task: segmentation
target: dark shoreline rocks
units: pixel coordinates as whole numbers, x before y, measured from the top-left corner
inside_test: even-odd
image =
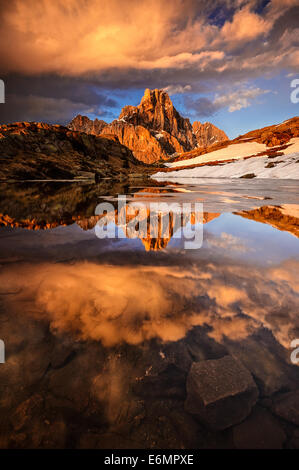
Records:
[[[130,173],[145,174],[149,171],[149,167],[137,160],[129,149],[120,143],[116,136],[97,136],[74,131],[62,126],[33,122],[19,122],[0,126],[0,180],[70,180],[78,178],[100,180],[104,178],[119,178],[128,177]]]

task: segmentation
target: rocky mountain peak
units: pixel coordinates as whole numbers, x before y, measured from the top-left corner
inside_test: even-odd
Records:
[[[179,145],[184,149],[190,149],[196,146],[196,140],[189,119],[183,118],[175,108],[167,92],[161,89],[157,89],[151,90],[147,88],[145,91],[140,103],[138,106],[125,106],[122,111],[119,117],[119,121],[123,121],[136,126],[142,126],[150,130],[158,133],[165,132],[177,140]]]

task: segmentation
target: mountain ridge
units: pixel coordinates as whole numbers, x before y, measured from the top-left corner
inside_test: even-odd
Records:
[[[173,155],[191,150],[203,145],[209,145],[214,142],[228,139],[225,133],[210,123],[201,124],[198,120],[192,125],[189,119],[181,116],[174,106],[166,91],[158,89],[151,90],[147,88],[138,106],[127,105],[122,110],[118,119],[104,125],[104,121],[92,120],[85,116],[77,115],[70,123],[68,127],[73,130],[94,133],[98,130],[99,135],[112,135],[117,136],[119,141],[133,152],[135,158],[149,164],[155,163],[161,160],[167,160]]]

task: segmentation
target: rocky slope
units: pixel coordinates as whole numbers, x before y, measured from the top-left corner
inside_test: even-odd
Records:
[[[182,154],[172,159],[165,166],[156,176],[162,177],[166,171],[168,176],[181,177],[246,177],[298,179],[299,175],[298,159],[299,155],[299,118],[295,117],[280,124],[252,131],[235,139],[215,144],[207,148],[199,148]]]
[[[203,123],[198,122],[200,121],[194,121],[192,127],[197,141],[198,147],[208,147],[215,144],[228,140],[228,137],[224,131],[218,128],[209,122]]]
[[[8,125],[0,125],[0,179],[4,180],[11,179],[70,179],[81,177],[119,177],[126,176],[130,173],[140,172],[144,171],[144,166],[135,159],[131,151],[120,143],[116,136],[96,136],[72,131],[62,126],[31,122],[21,122]]]
[[[100,129],[99,133],[103,135],[113,135],[117,136],[120,142],[131,150],[136,158],[148,164],[152,164],[161,160],[168,160],[171,155],[188,151],[200,145],[209,145],[213,142],[223,140],[227,138],[223,131],[208,123],[203,124],[195,123],[195,131],[188,119],[182,117],[175,108],[168,94],[163,90],[156,89],[154,90],[146,89],[143,98],[138,106],[125,106],[122,110],[118,119],[103,127],[99,124],[79,115],[70,123],[69,128],[86,132],[96,133],[96,128]]]
[[[186,152],[172,159],[172,162],[177,162],[183,160],[190,160],[217,150],[223,150],[231,145],[243,143],[254,142],[264,145],[270,149],[264,153],[269,153],[271,146],[272,147],[276,147],[283,146],[289,143],[292,138],[299,137],[299,117],[294,117],[279,124],[265,127],[266,128],[257,129],[249,132],[243,135],[238,136],[237,138],[216,143],[208,148],[197,148],[189,152]]]

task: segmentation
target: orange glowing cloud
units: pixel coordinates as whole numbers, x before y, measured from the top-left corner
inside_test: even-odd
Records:
[[[192,53],[196,42],[197,49],[206,44],[206,28],[201,21],[193,21],[195,11],[193,2],[188,0],[184,2],[184,20],[181,15],[183,5],[181,0],[174,0],[166,4],[161,0],[132,0],[124,2],[120,0],[88,0],[84,2],[73,0],[51,2],[47,0],[35,1],[14,0],[8,9],[3,12],[2,28],[0,44],[1,56],[9,69],[25,72],[56,72],[78,74],[90,71],[100,71],[110,67],[129,67],[145,68],[174,66],[193,62],[201,59]],[[17,46],[11,55],[11,46],[12,42]],[[181,27],[182,22],[188,23],[186,27]]]
[[[39,0],[12,0],[4,5],[0,14],[1,25],[0,40],[1,65],[4,72],[16,72],[28,74],[47,73],[56,73],[70,76],[116,69],[130,70],[173,69],[193,68],[201,72],[208,70],[227,71],[227,64],[240,70],[248,60],[261,56],[266,51],[242,55],[242,51],[234,53],[234,50],[258,38],[263,43],[274,26],[275,21],[289,9],[295,6],[297,2],[290,0],[279,2],[272,0],[262,14],[255,13],[255,1],[231,2],[235,13],[220,25],[210,19],[210,15],[215,13],[215,2],[199,2],[192,0],[173,0],[169,3],[162,0],[71,0]],[[285,66],[287,58],[284,52],[285,39],[282,46],[274,44],[266,49],[267,58],[273,59],[273,49],[278,57],[283,56],[281,60]],[[296,39],[291,28],[287,35],[290,40],[288,47],[288,62],[292,64],[292,55]]]
[[[5,296],[6,309],[22,316],[26,315],[48,322],[53,333],[65,332],[70,333],[76,338],[87,340],[98,340],[108,347],[125,342],[131,344],[139,344],[156,337],[164,342],[176,341],[182,338],[195,326],[208,326],[210,336],[220,343],[224,336],[236,341],[246,337],[259,328],[265,327],[271,330],[275,338],[287,349],[298,325],[298,282],[287,284],[298,270],[298,261],[292,261],[266,269],[259,269],[249,266],[208,264],[186,268],[173,266],[124,266],[102,265],[90,262],[79,262],[73,265],[53,264],[9,266],[2,270],[0,277],[1,291],[16,294]]]

